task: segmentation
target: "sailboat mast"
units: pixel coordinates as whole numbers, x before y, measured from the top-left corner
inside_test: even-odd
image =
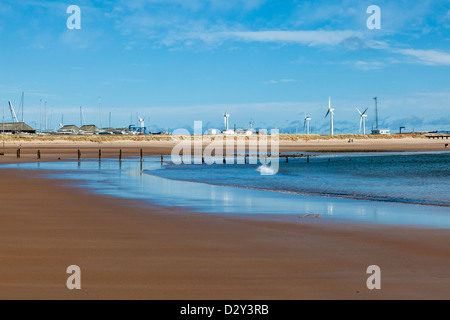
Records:
[[[25,105],[24,96],[24,92],[22,92],[22,124],[24,121],[24,103]]]
[[[47,131],[47,100],[45,103],[45,131]]]
[[[103,127],[102,120],[102,109],[101,100],[99,96],[99,104],[100,120],[100,129],[104,128]]]
[[[42,98],[40,101],[40,120],[39,118],[40,124],[40,131],[42,134]]]

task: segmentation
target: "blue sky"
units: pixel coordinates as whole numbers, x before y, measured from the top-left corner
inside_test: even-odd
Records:
[[[359,116],[355,108],[369,108],[367,126],[371,127],[374,120],[374,96],[379,96],[380,126],[396,133],[401,125],[408,130],[450,130],[450,1],[400,1],[200,0],[120,0],[114,1],[74,0],[70,2],[43,0],[1,0],[0,5],[0,103],[9,122],[8,99],[20,110],[21,92],[25,91],[25,121],[40,128],[40,101],[47,102],[48,128],[57,128],[64,114],[64,124],[80,124],[79,109],[82,105],[86,122],[100,124],[99,97],[101,98],[103,126],[107,126],[110,111],[114,127],[124,127],[136,121],[137,114],[144,117],[153,130],[192,127],[195,120],[202,120],[205,127],[223,128],[223,115],[226,110],[231,114],[230,123],[245,128],[251,119],[260,128],[276,127],[293,132],[302,127],[305,111],[312,119],[313,133],[329,133],[329,121],[325,119],[329,95],[335,107],[336,133],[357,133],[359,129]],[[78,5],[81,10],[81,30],[69,30],[65,24],[70,15],[66,12],[68,5]],[[366,11],[371,4],[381,8],[381,30],[368,30],[366,22],[370,15]]]

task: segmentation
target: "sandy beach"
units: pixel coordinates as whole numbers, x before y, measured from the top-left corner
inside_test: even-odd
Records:
[[[180,141],[173,141],[169,138],[147,141],[146,139],[126,140],[126,138],[100,138],[85,141],[71,141],[66,137],[65,139],[48,141],[47,139],[7,139],[0,142],[0,164],[5,163],[31,161],[37,161],[37,151],[41,152],[41,160],[48,161],[71,159],[77,159],[79,149],[82,153],[82,158],[98,158],[99,150],[102,150],[102,157],[109,158],[117,158],[121,149],[124,157],[140,156],[140,150],[143,149],[144,155],[170,155],[173,148]],[[447,146],[450,140],[418,138],[411,138],[407,137],[399,139],[356,139],[351,143],[346,139],[301,140],[297,141],[281,140],[279,144],[279,152],[403,152],[426,151],[446,151],[450,150]],[[17,159],[17,149],[21,149],[21,159]],[[268,146],[270,151],[270,142]]]
[[[315,219],[271,219],[255,217],[228,217],[195,213],[176,208],[156,206],[141,202],[90,194],[81,189],[71,187],[72,181],[44,179],[42,172],[0,169],[0,299],[229,299],[233,300],[368,299],[450,299],[450,230],[336,223]],[[36,161],[37,150],[41,151],[41,161],[61,161],[76,158],[78,149],[82,150],[84,158],[96,158],[101,148],[103,157],[117,158],[119,149],[124,149],[124,156],[138,156],[141,148],[146,155],[170,153],[173,142],[70,143],[66,141],[51,143],[15,141],[5,143],[0,160],[0,164]],[[281,151],[342,151],[351,149],[355,151],[429,151],[444,150],[444,142],[424,139],[403,139],[397,140],[355,141],[352,145],[345,141],[282,142]],[[82,290],[72,292],[66,288],[66,268],[71,265],[79,265],[82,273]],[[379,265],[382,271],[382,290],[369,291],[366,286],[366,268],[371,265]],[[21,158],[17,160],[16,151],[21,148]]]

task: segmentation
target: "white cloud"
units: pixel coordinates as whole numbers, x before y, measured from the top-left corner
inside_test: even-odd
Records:
[[[228,31],[226,26],[221,26],[214,30],[209,31],[201,26],[197,26],[197,32],[170,31],[165,37],[160,40],[160,44],[168,47],[181,46],[185,47],[198,48],[199,42],[211,47],[215,47],[227,42],[261,43],[290,44],[301,45],[313,47],[326,47],[343,46],[353,48],[372,47],[371,41],[363,41],[363,33],[355,31]]]
[[[356,61],[355,63],[354,61],[354,66],[359,69],[366,71],[376,70],[381,68],[385,65],[382,62],[374,61],[369,62],[365,61]]]
[[[119,80],[120,82],[129,83],[143,83],[147,82],[147,80],[141,79],[133,79],[127,78],[123,78]]]
[[[42,91],[34,89],[30,89],[28,84],[23,83],[15,86],[7,85],[0,84],[0,94],[7,96],[9,101],[10,98],[14,103],[14,100],[20,100],[22,92],[25,94],[25,97],[33,97],[53,99],[58,99],[61,97],[55,94],[42,92]]]
[[[301,44],[311,46],[317,46],[324,45],[333,46],[338,45],[348,39],[355,38],[362,38],[362,33],[355,31],[242,31],[238,32],[222,32],[222,37],[248,42],[270,42],[293,43]]]
[[[208,2],[210,6],[213,10],[219,10],[226,11],[234,9],[245,10],[245,11],[257,9],[258,8],[266,2],[266,0],[209,0],[205,2]]]
[[[429,50],[407,49],[394,49],[393,51],[400,54],[414,58],[418,61],[424,64],[431,65],[450,65],[450,53],[434,50]]]
[[[215,11],[227,11],[239,9],[240,11],[245,10],[253,10],[258,8],[266,2],[266,0],[128,0],[124,1],[121,1],[121,5],[133,10],[141,10],[147,6],[173,6],[185,8],[194,11],[204,10],[205,9]]]
[[[287,83],[293,83],[298,82],[298,80],[292,79],[281,79],[279,80],[272,80],[263,82],[263,84],[270,85],[270,84]]]
[[[181,50],[185,49],[196,50],[215,48],[224,44],[233,45],[232,43],[257,43],[298,45],[312,47],[342,47],[359,51],[368,49],[377,50],[381,53],[400,55],[398,59],[405,63],[416,63],[431,65],[450,65],[450,54],[436,50],[398,49],[404,44],[391,42],[397,30],[407,24],[415,31],[420,27],[422,31],[430,26],[425,21],[417,16],[417,12],[429,13],[433,6],[429,3],[413,5],[410,10],[392,23],[387,23],[403,9],[401,4],[384,4],[383,9],[383,31],[375,33],[365,30],[365,9],[360,15],[349,0],[340,0],[339,4],[329,5],[319,4],[307,1],[298,6],[301,12],[310,23],[294,23],[278,24],[278,29],[264,30],[255,29],[247,23],[223,16],[223,12],[230,12],[237,9],[244,11],[259,9],[267,0],[131,0],[126,2],[122,0],[115,6],[115,10],[125,10],[125,14],[116,15],[116,25],[124,35],[131,36],[131,41],[138,43],[145,43],[142,39],[150,40],[154,48],[168,47],[172,50]],[[383,63],[378,62],[358,61],[358,57],[353,67],[363,70],[374,70],[389,65],[387,61]],[[450,18],[450,12],[443,12],[445,22]],[[330,28],[338,21],[343,29]],[[312,29],[300,30],[292,30],[301,25]],[[322,23],[323,30],[315,30],[318,21]],[[295,12],[289,19],[299,18],[299,12]],[[353,23],[342,23],[342,19],[348,19]],[[126,49],[131,49],[135,46],[127,44]],[[355,25],[364,27],[354,29]],[[335,21],[334,16],[340,17]],[[170,7],[170,14],[166,13]]]
[[[297,82],[297,80],[293,79],[281,79],[280,82],[285,83],[290,83]]]

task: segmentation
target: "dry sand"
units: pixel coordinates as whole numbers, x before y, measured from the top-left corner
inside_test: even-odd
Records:
[[[402,139],[354,139],[352,143],[349,143],[348,140],[313,140],[306,142],[281,142],[280,146],[280,150],[285,151],[297,151],[332,152],[368,152],[397,151],[401,152],[422,151],[442,151],[449,150],[445,145],[450,143],[450,140],[441,140],[409,138]]]
[[[42,179],[40,173],[0,169],[0,295],[0,299],[286,299],[450,299],[450,230],[331,223],[317,219],[301,219],[290,221],[217,216],[192,213],[175,208],[154,206],[134,201],[89,194],[83,190],[70,187],[71,182]],[[71,156],[76,157],[76,148],[82,148],[95,158],[98,145],[68,146],[40,146],[46,162]],[[380,265],[382,272],[382,290],[371,291],[366,288],[366,268],[371,265]],[[79,265],[82,272],[82,291],[69,291],[66,287],[68,265]],[[138,155],[139,148],[144,147],[146,154],[157,154],[170,151],[170,145],[149,146],[123,145],[128,148],[128,155]],[[20,161],[35,161],[35,146],[22,146],[24,152]],[[0,157],[0,163],[16,161],[13,149]],[[104,156],[116,156],[117,152],[113,147]]]
[[[170,155],[172,148],[179,142],[175,141],[124,141],[122,140],[102,142],[79,141],[57,140],[48,142],[37,139],[31,139],[26,141],[15,140],[9,141],[0,141],[0,163],[32,161],[37,161],[37,150],[41,151],[41,160],[48,161],[71,159],[77,159],[79,149],[82,153],[82,158],[98,158],[99,150],[102,149],[102,157],[106,157],[118,158],[120,149],[125,157],[140,156],[140,149],[143,149],[145,155]],[[331,139],[303,141],[280,141],[280,152],[377,152],[396,151],[401,152],[424,151],[450,151],[445,145],[449,143],[449,140],[437,140],[422,138],[404,138],[400,139],[355,139],[353,143],[349,143],[347,139]],[[16,160],[17,149],[21,149],[21,159]],[[268,145],[270,150],[270,142]]]

